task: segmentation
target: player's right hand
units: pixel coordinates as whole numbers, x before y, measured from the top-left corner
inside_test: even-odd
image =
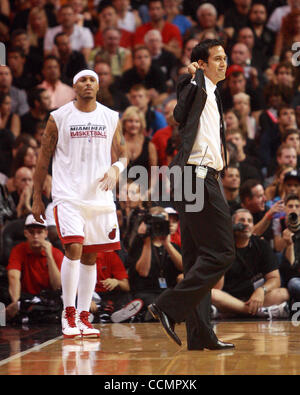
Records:
[[[45,210],[45,206],[42,200],[40,199],[34,199],[33,202],[32,209],[32,213],[36,221],[42,223],[43,225],[43,221],[42,218],[46,220]]]

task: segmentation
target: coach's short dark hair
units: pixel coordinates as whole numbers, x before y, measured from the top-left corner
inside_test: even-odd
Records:
[[[224,45],[222,41],[215,39],[207,39],[202,41],[193,48],[191,55],[191,62],[198,62],[198,60],[202,60],[207,63],[210,53],[210,49],[217,46],[222,46],[224,49]]]

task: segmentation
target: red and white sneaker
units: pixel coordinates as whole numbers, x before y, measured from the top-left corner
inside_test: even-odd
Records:
[[[63,310],[62,317],[62,330],[64,338],[81,338],[81,332],[77,325],[78,315],[76,310],[75,307],[65,307],[67,308]]]
[[[89,321],[89,317],[90,313],[87,311],[81,311],[81,313],[79,315],[77,323],[79,330],[81,331],[82,337],[95,338],[99,338],[100,336],[100,331],[94,328],[90,322]]]

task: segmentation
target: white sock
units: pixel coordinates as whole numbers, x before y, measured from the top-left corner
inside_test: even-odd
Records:
[[[95,288],[97,277],[97,273],[96,264],[92,265],[85,265],[81,263],[80,266],[80,272],[78,290],[77,309],[80,315],[80,311],[89,311],[93,295]]]
[[[70,260],[65,256],[62,263],[61,270],[62,293],[62,297],[64,306],[64,310],[67,307],[75,307],[76,296],[78,287],[79,276],[80,268],[80,260]]]

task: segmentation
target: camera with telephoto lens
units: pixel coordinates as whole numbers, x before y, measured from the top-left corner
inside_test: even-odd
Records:
[[[169,222],[163,214],[152,214],[147,210],[135,209],[132,214],[129,223],[128,229],[126,233],[124,243],[127,249],[132,246],[133,242],[137,236],[141,238],[145,238],[150,236],[151,238],[158,237],[165,237],[169,235],[170,231],[169,226]],[[138,234],[138,228],[143,221],[146,225],[146,232],[142,234]]]
[[[160,237],[160,236],[164,237],[169,235],[169,222],[165,217],[163,214],[154,214],[146,213],[142,218],[141,222],[145,222],[147,229],[145,235],[145,237],[149,236],[153,238],[154,237]]]
[[[298,232],[300,229],[300,223],[299,218],[297,213],[293,212],[288,215],[287,226],[290,231],[294,233]]]
[[[293,267],[297,272],[300,268],[300,222],[298,214],[294,212],[293,212],[288,215],[287,222],[287,226],[290,231],[294,233],[293,237],[292,238],[294,245],[294,251],[295,261]]]
[[[247,226],[241,223],[235,223],[237,224],[233,224],[233,231],[235,232],[239,231],[243,231],[246,227]]]

